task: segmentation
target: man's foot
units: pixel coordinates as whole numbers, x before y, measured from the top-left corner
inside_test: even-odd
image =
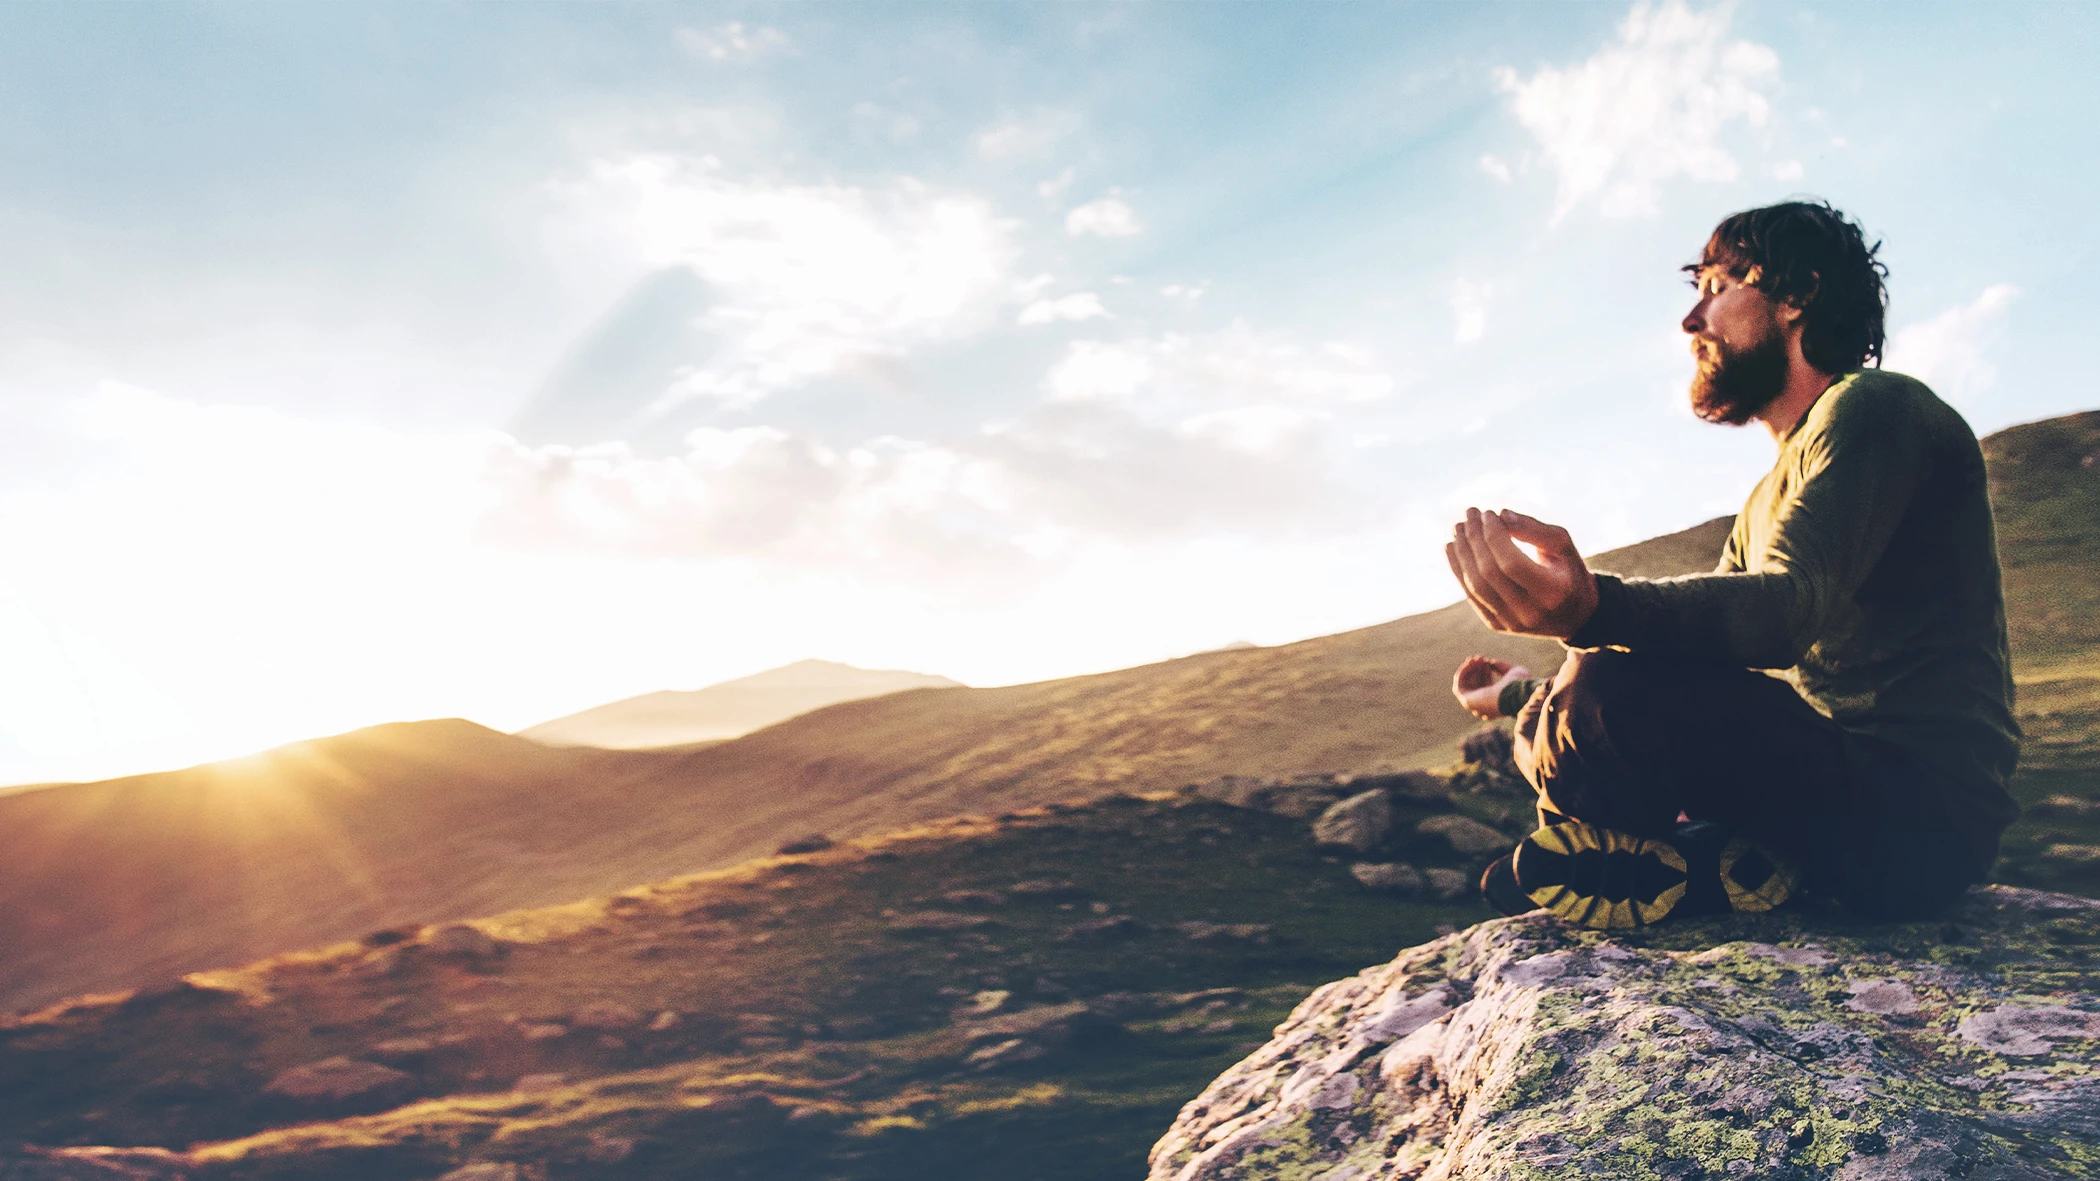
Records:
[[[1516,916],[1538,910],[1540,905],[1525,893],[1515,878],[1512,855],[1504,854],[1493,861],[1484,871],[1479,883],[1480,893],[1486,902],[1504,916]]]
[[[1646,839],[1574,820],[1541,828],[1526,838],[1509,858],[1506,879],[1492,865],[1481,883],[1485,895],[1494,884],[1490,903],[1508,914],[1522,897],[1572,923],[1599,929],[1630,929],[1648,926],[1671,916],[1767,911],[1787,900],[1798,881],[1793,867],[1743,838],[1730,838],[1717,825],[1696,823],[1681,826],[1672,841]]]

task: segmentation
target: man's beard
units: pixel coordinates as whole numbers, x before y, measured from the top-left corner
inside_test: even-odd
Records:
[[[1711,361],[1702,356],[1689,390],[1694,415],[1707,422],[1730,425],[1743,425],[1773,402],[1784,389],[1789,357],[1783,336],[1771,332],[1759,342],[1739,352],[1731,352],[1717,341],[1712,346],[1716,354]]]

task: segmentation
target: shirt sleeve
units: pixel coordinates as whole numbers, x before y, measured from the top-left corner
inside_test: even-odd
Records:
[[[1497,704],[1498,712],[1505,718],[1515,718],[1538,688],[1547,683],[1547,678],[1530,678],[1511,681],[1498,693]]]
[[[1569,647],[1623,647],[1765,669],[1792,668],[1828,628],[1834,612],[1850,601],[1882,555],[1929,472],[1929,444],[1924,424],[1904,407],[1874,397],[1848,398],[1836,406],[1822,429],[1802,442],[1796,493],[1778,510],[1767,549],[1754,572],[1741,569],[1659,580],[1597,575],[1599,602],[1596,612],[1568,642]],[[1749,566],[1731,537],[1727,561]]]

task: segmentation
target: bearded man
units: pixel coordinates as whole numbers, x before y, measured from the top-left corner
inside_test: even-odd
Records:
[[[1794,202],[1734,214],[1716,227],[1690,272],[1698,300],[1682,323],[1698,365],[1690,400],[1699,418],[1721,424],[1762,423],[1778,445],[1777,463],[1748,496],[1714,573],[1653,581],[1591,572],[1566,531],[1518,512],[1468,510],[1446,552],[1471,605],[1492,630],[1563,640],[1567,660],[1550,680],[1481,656],[1466,661],[1454,678],[1454,694],[1480,718],[1514,717],[1516,762],[1538,794],[1539,829],[1483,876],[1482,891],[1505,914],[1541,908],[1592,927],[1640,927],[1672,915],[1767,910],[1805,889],[1880,918],[1927,915],[1986,877],[2017,808],[2005,788],[2019,750],[2002,591],[1981,449],[1965,421],[1918,380],[1881,370],[1886,271],[1857,225],[1829,205]]]

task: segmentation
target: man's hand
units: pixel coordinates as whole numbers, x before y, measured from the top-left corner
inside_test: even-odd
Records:
[[[1509,510],[1485,513],[1470,507],[1446,548],[1447,559],[1477,614],[1494,631],[1564,640],[1575,634],[1595,611],[1598,599],[1596,582],[1566,530]],[[1537,561],[1518,547],[1520,541],[1536,548]]]
[[[1492,720],[1502,716],[1499,705],[1500,692],[1508,682],[1529,677],[1530,671],[1522,666],[1476,654],[1463,662],[1454,676],[1452,688],[1455,696],[1467,710],[1483,720]]]

